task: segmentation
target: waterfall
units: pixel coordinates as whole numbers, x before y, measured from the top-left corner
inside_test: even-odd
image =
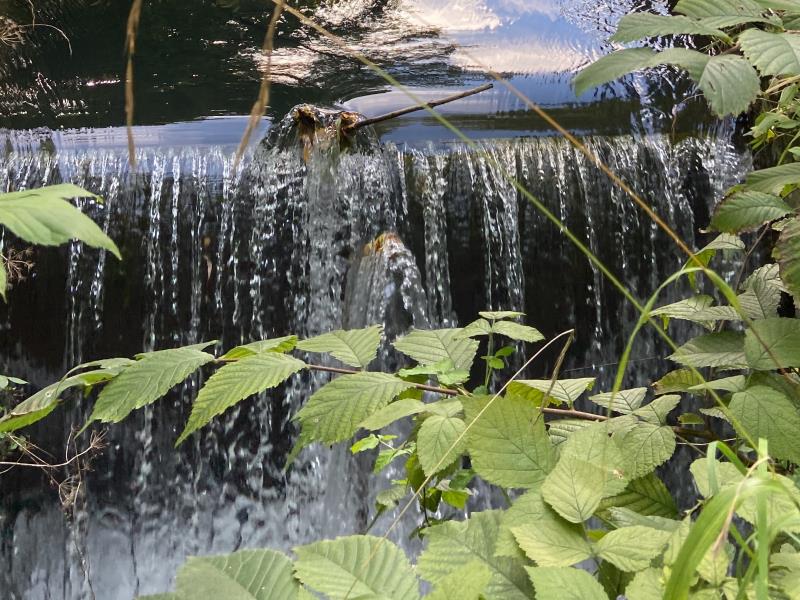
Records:
[[[142,148],[134,171],[121,149],[66,148],[48,152],[12,150],[0,159],[0,190],[9,191],[69,180],[100,194],[105,202],[83,201],[81,205],[121,247],[123,262],[81,245],[36,250],[35,278],[16,284],[2,313],[2,371],[44,386],[77,362],[217,339],[223,347],[293,332],[306,337],[335,328],[382,323],[390,338],[410,328],[465,324],[483,308],[523,310],[529,322],[549,336],[575,326],[578,337],[565,368],[569,376],[595,375],[606,385],[636,316],[607,281],[505,178],[509,172],[563,221],[641,299],[685,261],[668,240],[583,154],[561,139],[539,138],[481,142],[479,152],[460,144],[400,147],[389,144],[335,156],[312,153],[307,162],[295,152],[259,148],[236,169],[230,147]],[[278,390],[240,403],[175,451],[172,446],[189,413],[190,399],[202,383],[197,374],[162,401],[136,412],[126,423],[108,428],[109,446],[85,476],[83,498],[65,518],[56,493],[34,477],[13,474],[4,480],[0,585],[11,599],[89,598],[113,600],[166,590],[185,556],[263,546],[285,549],[318,538],[362,531],[373,513],[374,493],[392,477],[373,478],[364,459],[351,457],[347,449],[308,448],[287,474],[281,469],[296,432],[290,418],[323,376],[303,374]],[[587,138],[583,141],[692,245],[716,198],[746,170],[748,158],[733,147],[728,129],[673,142],[664,136]],[[71,425],[86,421],[90,403],[74,398],[31,432],[32,440],[60,454]],[[646,376],[666,367],[663,347],[650,335],[642,334],[626,385],[644,385]],[[378,358],[385,367],[396,367],[398,358],[385,343]],[[532,366],[531,377],[545,374],[553,359]],[[374,528],[381,533],[393,515],[388,513]],[[408,546],[405,533],[395,538]]]

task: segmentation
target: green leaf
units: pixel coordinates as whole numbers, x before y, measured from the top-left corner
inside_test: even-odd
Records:
[[[183,381],[198,368],[215,360],[213,355],[201,350],[217,342],[212,341],[185,347],[142,354],[137,356],[137,361],[126,369],[108,384],[101,392],[95,405],[89,421],[118,422],[123,420],[133,411],[153,402],[162,397],[172,388]]]
[[[630,48],[617,51],[602,57],[586,67],[574,78],[573,83],[576,95],[581,96],[588,90],[617,79],[632,72],[650,67],[654,56],[653,51],[647,48]]]
[[[479,311],[478,315],[486,319],[492,320],[515,319],[526,315],[524,313],[516,311]]]
[[[316,440],[326,443],[333,443],[345,440],[353,436],[362,422],[389,404],[397,395],[414,386],[393,375],[377,372],[362,372],[338,377],[314,393],[295,417],[303,426],[312,429]]]
[[[795,185],[800,184],[800,162],[794,162],[751,172],[746,179],[746,187],[751,190],[778,195],[788,185]]]
[[[721,118],[727,115],[738,115],[746,111],[755,100],[761,91],[759,76],[750,64],[743,58],[733,55],[717,55],[710,59],[697,83],[707,100],[713,112]]]
[[[379,438],[375,435],[369,435],[359,440],[350,446],[351,454],[355,454],[376,448],[380,443]]]
[[[679,348],[668,358],[681,364],[697,368],[704,367],[713,367],[721,369],[735,369],[748,368],[744,350],[744,334],[730,331],[706,334],[694,338]]]
[[[613,524],[618,528],[634,526],[641,526],[668,532],[672,533],[678,529],[681,525],[681,521],[655,516],[641,515],[625,507],[612,507],[608,509],[608,515]]]
[[[593,578],[586,570],[572,568],[536,567],[526,567],[535,588],[537,598],[543,599],[574,600],[608,600],[605,591],[598,581]]]
[[[543,501],[541,489],[532,489],[515,499],[510,507],[501,513],[500,529],[498,533],[495,551],[495,556],[508,556],[513,557],[520,556],[521,552],[511,529],[522,524],[530,524],[535,525],[544,521],[560,521],[558,515]]]
[[[644,406],[635,410],[632,414],[649,423],[656,425],[667,425],[667,415],[680,405],[681,397],[678,395],[666,395],[656,399]]]
[[[285,353],[294,349],[298,340],[297,336],[292,335],[279,338],[258,341],[235,347],[220,357],[220,360],[231,360],[243,358],[264,352],[272,352]]]
[[[549,473],[542,486],[542,496],[558,514],[572,523],[581,523],[589,519],[598,507],[602,498],[606,477],[604,470],[591,463],[581,460],[570,454],[566,454],[560,458],[555,468]]]
[[[610,436],[611,429],[608,422],[594,423],[572,434],[560,448],[560,461],[570,457],[593,465],[604,471],[605,479],[601,492],[603,497],[610,496],[620,493],[625,487],[629,481],[627,460],[620,451],[615,439]]]
[[[639,526],[632,526],[618,529],[608,533],[598,541],[595,548],[598,556],[611,563],[619,569],[626,572],[634,572],[643,570],[649,567],[652,560],[659,555],[670,539],[670,532]]]
[[[218,556],[190,557],[179,570],[176,579],[176,597],[181,599],[208,598],[216,598],[228,600],[297,600],[301,584],[293,577],[293,566],[291,560],[282,553],[271,550],[242,550],[231,554]]]
[[[622,390],[615,393],[611,392],[602,393],[589,397],[589,400],[602,407],[621,414],[629,414],[640,407],[647,393],[647,388],[632,388],[634,389]]]
[[[523,391],[522,388],[530,388],[539,392],[541,397],[549,391],[548,400],[554,399],[558,402],[565,402],[572,405],[586,390],[591,389],[595,382],[595,378],[577,378],[575,379],[562,379],[554,381],[548,379],[538,380],[518,380],[513,382],[509,387],[509,392],[530,398],[530,396]]]
[[[651,472],[645,477],[632,480],[621,494],[605,499],[601,504],[600,511],[613,507],[626,508],[646,516],[658,516],[668,518],[674,518],[677,514],[677,507],[666,486]]]
[[[461,331],[459,337],[465,337],[488,336],[492,331],[492,326],[490,322],[485,319],[480,318],[465,326]]]
[[[37,422],[49,415],[58,405],[62,393],[68,389],[75,387],[86,387],[114,377],[123,369],[119,365],[72,376],[48,386],[37,392],[10,410],[0,418],[0,433],[12,432]]]
[[[668,460],[675,451],[676,443],[675,435],[671,427],[661,426],[646,422],[641,422],[628,429],[615,433],[614,437],[621,451],[628,461],[629,469],[629,477],[634,479],[643,477]]]
[[[584,536],[581,526],[560,520],[549,520],[534,524],[523,524],[511,529],[519,545],[528,557],[536,562],[539,567],[568,567],[588,559],[592,554],[592,548]]]
[[[391,403],[383,408],[374,413],[362,421],[359,426],[365,429],[373,431],[379,430],[402,418],[423,412],[427,409],[427,405],[419,400],[408,398],[404,398]]]
[[[426,600],[480,600],[484,591],[492,577],[492,571],[480,561],[474,560],[455,570],[441,579],[431,594],[426,596]]]
[[[733,233],[754,229],[767,222],[783,217],[791,212],[791,208],[782,199],[775,195],[745,190],[726,197],[717,207],[711,222],[711,227],[719,231]]]
[[[797,443],[797,433],[800,429],[800,413],[794,403],[786,396],[773,388],[759,385],[733,395],[729,408],[745,430],[754,439],[762,438],[768,440],[770,454],[776,458],[800,462],[800,447]]]
[[[749,16],[756,17],[761,15],[765,10],[754,0],[681,0],[674,6],[674,12],[698,19],[716,17],[743,16]]]
[[[778,262],[780,270],[780,277],[787,287],[795,297],[800,297],[800,218],[796,218],[788,223],[781,233],[773,252],[773,256]]]
[[[544,420],[535,407],[523,399],[509,396],[496,398],[490,406],[491,397],[474,397],[463,400],[467,424],[477,419],[468,432],[467,443],[474,470],[490,483],[511,488],[530,488],[542,481],[552,468],[554,461],[552,445],[545,430]],[[478,414],[485,409],[479,419]]]
[[[738,300],[745,315],[751,319],[766,319],[776,317],[781,298],[781,289],[776,285],[770,283],[764,280],[751,277],[748,279],[746,291],[738,296]]]
[[[703,380],[690,369],[678,369],[668,373],[659,380],[652,384],[656,395],[670,394],[677,392],[686,392],[696,385],[702,384]]]
[[[294,374],[307,367],[304,362],[290,356],[274,352],[267,352],[247,357],[223,367],[210,377],[196,397],[186,426],[176,442],[176,446],[180,444],[191,434],[207,424],[214,418],[244,399],[268,389],[276,387]]]
[[[713,298],[706,295],[698,295],[677,302],[654,309],[650,312],[651,316],[659,316],[665,319],[665,328],[667,320],[672,318],[701,323],[709,321],[706,310],[713,305]]]
[[[662,569],[652,568],[648,568],[637,573],[633,579],[628,585],[625,590],[625,597],[629,600],[663,600],[664,596],[664,583],[662,580]]]
[[[466,444],[466,438],[464,434],[466,427],[465,422],[456,417],[449,417],[434,415],[425,419],[417,435],[417,451],[420,463],[426,475],[429,476],[450,466],[461,454]]]
[[[426,529],[427,547],[420,557],[417,567],[421,575],[436,586],[448,576],[457,571],[470,562],[477,561],[489,569],[491,578],[483,594],[487,600],[528,600],[532,595],[532,587],[525,572],[521,561],[513,558],[495,556],[495,548],[501,515],[500,511],[487,511],[472,514],[470,518],[462,522],[450,521]]]
[[[738,41],[744,54],[751,63],[758,69],[762,76],[789,76],[800,75],[800,36],[792,33],[771,33],[754,28],[750,28],[740,34]]]
[[[703,35],[719,38],[727,42],[731,42],[729,36],[718,29],[705,25],[701,22],[682,16],[665,16],[648,13],[637,13],[626,14],[619,22],[616,32],[610,41],[622,43],[633,42],[644,38],[686,34]]]
[[[590,421],[579,419],[559,419],[548,422],[548,433],[554,446],[558,447],[570,437],[574,433],[588,427],[592,424]]]
[[[745,333],[745,354],[750,367],[754,369],[768,370],[800,366],[800,320],[787,318],[770,318],[753,322],[751,327]]]
[[[497,321],[492,326],[492,332],[501,335],[503,335],[511,339],[525,342],[534,343],[545,339],[543,335],[535,328],[510,321]]]
[[[77,239],[91,246],[108,250],[119,259],[121,256],[115,243],[88,217],[65,199],[75,197],[99,197],[72,184],[59,184],[31,190],[0,194],[0,223],[19,237],[33,244],[50,246],[59,245]]]
[[[297,343],[297,349],[314,353],[328,353],[343,363],[356,368],[365,369],[376,357],[382,331],[382,326],[376,325],[364,329],[350,330],[346,331],[338,330],[323,334]]]
[[[304,585],[328,596],[333,600],[352,598],[399,600],[416,600],[420,597],[418,581],[404,553],[388,540],[371,536],[354,535],[329,541],[322,541],[294,548],[297,559],[295,564],[297,577]]]
[[[690,387],[688,391],[697,391],[702,392],[706,390],[719,390],[731,392],[735,392],[742,391],[746,386],[746,378],[742,375],[736,375],[710,381]]]
[[[461,329],[440,329],[438,330],[415,330],[393,343],[396,349],[421,364],[432,364],[449,358],[457,369],[470,369],[478,349],[479,343],[475,340],[463,337]]]

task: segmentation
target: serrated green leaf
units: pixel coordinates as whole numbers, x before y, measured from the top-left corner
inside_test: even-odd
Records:
[[[374,435],[369,435],[359,440],[350,446],[351,454],[355,454],[375,448],[379,445],[380,441],[378,437]]]
[[[661,395],[687,391],[694,386],[704,383],[701,378],[689,369],[678,369],[668,373],[659,380],[652,384],[655,395]]]
[[[458,337],[465,337],[488,336],[492,331],[492,327],[490,322],[485,319],[481,318],[476,320],[464,327]]]
[[[602,511],[614,507],[626,508],[646,516],[658,516],[668,518],[672,518],[677,515],[677,507],[669,491],[660,479],[652,473],[644,477],[631,481],[622,493],[602,501],[599,510]]]
[[[633,42],[644,38],[688,34],[716,37],[728,42],[730,41],[729,36],[720,30],[684,16],[667,16],[636,12],[624,16],[618,24],[616,33],[612,36],[611,41],[622,43]]]
[[[61,393],[71,388],[89,386],[114,377],[122,370],[121,366],[114,366],[75,375],[45,387],[17,405],[0,418],[0,433],[12,432],[37,422],[49,415],[58,405]]]
[[[399,394],[414,386],[393,375],[377,372],[362,372],[338,377],[314,393],[295,417],[303,426],[313,430],[315,439],[328,444],[348,439],[353,436],[362,422],[386,406]]]
[[[733,559],[733,550],[730,544],[724,544],[716,548],[712,547],[707,553],[698,566],[698,574],[706,581],[714,587],[720,587],[727,577],[728,569],[730,564]]]
[[[759,77],[754,68],[743,58],[733,55],[717,55],[710,59],[697,83],[707,100],[713,112],[720,117],[728,115],[738,115],[746,111],[749,106],[754,102],[761,90]]]
[[[445,417],[452,417],[456,416],[463,411],[463,406],[460,400],[451,398],[425,404],[425,411],[431,414],[438,415]]]
[[[420,597],[418,581],[404,553],[390,541],[378,537],[355,535],[293,548],[297,558],[295,565],[297,578],[306,586],[326,595],[333,600],[352,598],[399,600],[416,600]]]
[[[176,579],[176,597],[181,599],[208,598],[216,598],[228,600],[298,600],[300,585],[293,575],[293,566],[291,560],[282,553],[271,550],[242,550],[231,554],[218,556],[190,557],[179,570]]]
[[[447,417],[433,414],[424,421],[417,435],[417,451],[420,463],[426,475],[429,476],[450,466],[461,454],[466,444],[466,437],[464,433],[467,425],[460,419],[456,417]]]
[[[664,596],[664,582],[662,576],[662,570],[655,568],[648,568],[637,573],[625,589],[625,597],[629,600],[663,600]]]
[[[106,249],[120,259],[120,253],[115,243],[89,218],[65,199],[76,197],[99,197],[73,184],[60,184],[29,190],[0,194],[0,223],[19,237],[30,243],[49,246],[58,245],[77,239],[91,246]]]
[[[162,397],[172,388],[183,381],[198,368],[215,360],[213,355],[202,351],[202,349],[216,343],[212,341],[197,345],[137,355],[137,361],[126,369],[102,390],[95,405],[89,421],[119,422],[126,418],[131,412],[153,402]]]
[[[221,414],[242,400],[265,390],[278,386],[291,376],[307,366],[304,362],[290,356],[273,352],[267,352],[246,357],[223,367],[210,377],[195,399],[189,419],[183,431],[176,442],[176,446],[182,443],[190,434],[206,425],[216,416]]]
[[[617,528],[636,526],[641,526],[668,532],[672,533],[680,527],[681,521],[657,516],[647,515],[642,515],[625,507],[610,507],[607,512],[609,518]]]
[[[584,536],[581,526],[561,520],[549,520],[534,524],[525,524],[514,527],[511,530],[521,548],[528,557],[542,567],[568,567],[584,561],[592,555],[592,548]]]
[[[608,600],[602,585],[585,570],[573,568],[538,567],[526,567],[535,589],[537,597],[541,599],[576,600]]]
[[[777,317],[778,308],[780,304],[781,296],[781,289],[777,286],[760,279],[754,279],[750,278],[748,282],[746,291],[738,296],[738,300],[742,310],[749,319],[765,319]]]
[[[754,28],[750,28],[739,34],[738,41],[744,54],[751,63],[758,69],[762,76],[789,76],[800,75],[800,35],[792,33],[771,33]]]
[[[502,513],[495,551],[495,556],[503,556],[516,557],[521,555],[521,551],[510,528],[525,524],[530,524],[534,525],[543,521],[557,521],[560,517],[543,501],[541,489],[532,489],[515,499],[510,507]]]
[[[548,422],[548,432],[554,446],[558,446],[567,440],[574,432],[579,431],[591,425],[591,421],[576,419],[559,419]]]
[[[580,96],[590,89],[594,88],[617,79],[632,72],[650,67],[654,55],[653,51],[647,48],[629,48],[614,52],[602,57],[581,70],[573,80],[576,95]]]
[[[719,231],[733,233],[754,229],[767,222],[783,217],[791,212],[791,208],[777,195],[745,190],[734,194],[724,199],[716,208],[711,223],[711,227]]]
[[[774,258],[778,261],[781,279],[792,294],[796,297],[800,297],[800,218],[796,218],[789,222],[783,230],[775,246],[773,253]],[[800,175],[798,178],[800,182]]]
[[[787,185],[795,185],[800,184],[800,162],[794,162],[751,172],[746,179],[746,187],[751,190],[779,195]]]
[[[612,430],[607,422],[593,424],[572,434],[560,448],[561,460],[570,457],[593,465],[601,469],[605,475],[605,480],[601,491],[603,497],[611,496],[620,493],[625,487],[629,480],[627,460],[621,452],[615,440],[609,435]]]
[[[543,480],[554,464],[553,449],[544,425],[544,420],[536,408],[524,400],[516,397],[497,397],[478,419],[477,415],[490,403],[490,397],[470,397],[462,400],[468,424],[475,421],[468,433],[467,443],[474,470],[486,480],[500,486],[514,488],[532,488]]]
[[[491,572],[487,566],[479,561],[471,561],[441,579],[431,594],[425,597],[429,600],[480,600],[492,576]]]
[[[341,330],[332,331],[309,339],[299,341],[296,346],[298,350],[316,353],[328,353],[343,363],[356,368],[365,369],[376,357],[382,331],[382,326],[376,325],[363,329],[349,330],[345,331]]]
[[[408,492],[408,487],[405,485],[399,485],[399,484],[383,490],[376,495],[376,503],[381,506],[388,508],[396,506],[398,502],[406,496]]]
[[[598,507],[603,496],[606,474],[604,470],[591,463],[581,460],[570,454],[562,456],[554,469],[549,473],[542,486],[542,495],[552,508],[565,519],[573,523],[581,523],[589,519]]]
[[[694,338],[679,348],[668,358],[681,364],[697,368],[704,367],[713,367],[721,369],[739,369],[748,367],[745,356],[744,345],[744,333],[729,331],[722,332],[705,334]]]
[[[421,364],[432,364],[449,358],[457,369],[470,370],[477,351],[479,344],[476,340],[464,337],[461,329],[440,329],[438,330],[415,330],[393,343],[396,349]]]
[[[671,427],[661,426],[646,422],[642,422],[631,428],[615,433],[614,437],[620,449],[627,460],[630,478],[637,479],[645,476],[672,457],[675,450],[676,442],[675,435]]]
[[[667,415],[680,405],[681,397],[678,395],[666,395],[655,399],[646,405],[635,410],[632,414],[643,420],[655,425],[667,425]]]
[[[526,342],[533,343],[546,339],[537,329],[511,321],[497,321],[492,326],[492,332],[501,335],[503,335],[511,339]]]
[[[374,413],[362,421],[359,426],[365,429],[373,431],[381,429],[402,418],[420,413],[426,411],[427,405],[419,400],[407,398],[395,401]]]
[[[755,0],[681,0],[674,6],[674,12],[698,19],[716,17],[741,16],[751,16],[756,17],[761,15],[765,10]]]
[[[736,376],[727,377],[706,382],[690,387],[688,391],[696,391],[700,392],[711,389],[732,392],[742,391],[746,386],[746,378],[742,375],[734,375]]]
[[[752,369],[768,370],[800,366],[800,320],[785,318],[772,318],[754,321],[752,325],[745,333],[745,342],[744,346],[748,364]]]
[[[800,412],[794,403],[786,396],[773,388],[759,385],[733,395],[729,409],[749,435],[754,439],[762,438],[768,440],[770,454],[776,458],[800,462],[800,447],[797,443],[797,433],[800,429]]]
[[[602,407],[623,414],[629,414],[640,407],[647,393],[647,388],[632,388],[634,389],[622,390],[615,393],[608,392],[590,396],[589,400]]]
[[[457,571],[469,562],[477,561],[488,568],[491,573],[491,578],[483,594],[487,600],[528,600],[532,595],[532,587],[524,570],[522,561],[508,557],[496,557],[494,551],[498,533],[501,515],[500,511],[487,511],[472,514],[470,518],[461,522],[452,521],[433,526],[426,530],[427,547],[420,557],[417,567],[422,577],[436,585],[449,575]]]
[[[690,321],[703,324],[710,320],[706,312],[713,304],[713,298],[706,295],[697,295],[674,303],[653,309],[650,313],[653,316],[658,316],[668,319],[672,318]],[[733,315],[736,316],[735,310]]]
[[[608,533],[598,541],[595,547],[597,555],[613,564],[622,571],[629,572],[641,571],[649,567],[652,560],[659,555],[669,540],[671,533],[660,530],[639,526],[632,526],[618,529]]]
[[[577,378],[575,379],[562,379],[554,381],[545,379],[541,380],[516,380],[509,387],[509,392],[523,396],[526,394],[520,392],[520,388],[530,388],[541,392],[542,396],[549,391],[548,399],[554,399],[558,402],[565,402],[572,405],[585,391],[592,388],[596,379],[594,378]]]
[[[297,336],[292,335],[283,337],[258,341],[235,347],[220,357],[220,360],[231,360],[238,359],[264,352],[274,352],[285,353],[294,349],[298,340]]]
[[[492,320],[515,319],[520,317],[525,316],[525,313],[516,311],[479,311],[478,315],[486,319]]]

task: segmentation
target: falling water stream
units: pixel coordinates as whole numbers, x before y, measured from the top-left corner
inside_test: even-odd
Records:
[[[482,142],[479,151],[457,144],[402,146],[378,143],[359,153],[313,153],[307,163],[297,152],[258,149],[236,168],[230,147],[145,148],[138,152],[138,167],[132,171],[122,150],[63,148],[53,152],[11,151],[0,160],[0,190],[15,190],[68,180],[100,194],[105,202],[83,200],[80,205],[121,247],[123,261],[75,243],[59,250],[37,250],[34,278],[16,284],[1,327],[3,368],[42,387],[73,365],[102,356],[123,355],[216,339],[222,348],[292,332],[306,337],[335,328],[383,324],[388,341],[412,327],[444,327],[467,323],[483,308],[522,310],[548,337],[575,326],[578,336],[565,368],[569,376],[597,376],[600,391],[608,382],[636,315],[598,271],[510,184],[509,174],[539,198],[641,299],[684,261],[668,240],[585,156],[561,139],[543,137]],[[172,448],[201,382],[197,374],[164,400],[136,412],[126,423],[108,428],[109,446],[86,475],[77,505],[63,510],[56,492],[29,475],[4,480],[0,585],[8,599],[130,599],[133,595],[169,590],[174,572],[188,555],[267,546],[286,549],[313,539],[363,531],[374,514],[374,495],[400,472],[372,478],[367,460],[352,458],[346,448],[305,450],[289,472],[282,469],[296,432],[290,417],[325,376],[304,374],[276,391],[239,403],[177,450]],[[653,206],[684,239],[697,244],[713,201],[746,170],[748,158],[731,143],[731,127],[674,142],[663,136],[586,138],[585,143]],[[74,398],[31,434],[55,453],[73,426],[85,422],[92,402]],[[632,387],[663,366],[664,349],[650,334],[642,334],[626,384]],[[373,367],[396,368],[399,358],[385,342]],[[532,367],[529,376],[545,375],[553,362],[549,359]],[[414,550],[407,538],[413,518],[393,538]],[[380,518],[373,531],[384,532],[392,513]]]

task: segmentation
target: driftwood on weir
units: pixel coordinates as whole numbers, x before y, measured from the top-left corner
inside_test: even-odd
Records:
[[[486,91],[493,88],[493,84],[489,83],[478,87],[455,94],[433,101],[412,106],[390,112],[379,116],[363,119],[344,127],[345,131],[350,130],[356,130],[365,126],[372,125],[414,112],[431,108],[452,102]]]

